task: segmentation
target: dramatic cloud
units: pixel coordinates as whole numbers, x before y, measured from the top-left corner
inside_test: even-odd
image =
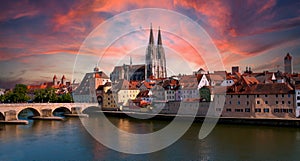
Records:
[[[14,66],[31,70],[28,64],[37,68],[40,64],[33,61],[33,57],[37,57],[34,61],[43,62],[45,58],[55,60],[62,55],[66,62],[70,63],[78,52],[83,42],[90,33],[100,24],[120,13],[143,8],[160,8],[178,12],[197,22],[210,36],[220,52],[224,63],[227,69],[232,65],[237,65],[244,63],[254,64],[254,60],[273,55],[281,56],[290,50],[294,49],[292,55],[298,54],[300,50],[296,49],[300,42],[300,3],[296,1],[270,0],[257,1],[253,0],[241,1],[236,0],[228,1],[216,0],[212,1],[198,0],[167,0],[160,2],[152,0],[142,2],[137,0],[126,0],[122,1],[116,0],[107,1],[99,0],[72,1],[64,0],[42,1],[7,1],[2,2],[0,9],[0,62],[10,61],[10,64],[5,64],[5,72],[9,73],[15,70]],[[138,24],[135,20],[139,18],[151,21],[151,15],[142,14],[137,17],[129,17],[117,24],[119,30],[133,27],[137,30],[145,30],[145,32],[131,34],[132,38],[127,38],[125,42],[119,41],[109,47],[106,52],[110,59],[118,58],[129,52],[133,55],[138,51],[143,51],[139,47],[145,46],[148,38],[147,28],[151,22],[144,24]],[[203,53],[198,53],[192,48],[191,44],[164,31],[163,40],[165,47],[178,53],[196,68],[206,66]],[[186,28],[184,23],[175,26],[165,15],[155,16],[156,22],[153,26],[156,30],[159,25],[166,30],[173,28],[188,36],[194,41],[199,42],[198,38],[191,38],[194,33]],[[104,40],[112,41],[108,38],[120,31],[111,31],[108,29],[99,34],[99,44],[92,45],[87,48],[82,48],[82,53],[88,57],[93,57],[99,55],[99,51],[103,50],[101,45],[105,44]],[[11,77],[7,80],[12,82],[28,80],[33,81],[49,72],[45,68],[20,77]],[[50,69],[59,73],[70,72],[63,69],[65,65],[61,63]],[[264,70],[273,66],[257,65],[256,70]],[[281,58],[272,58],[271,63],[278,64]],[[299,71],[299,66],[295,66],[295,70]],[[137,58],[138,62],[142,62],[141,58]],[[206,44],[200,44],[204,49]],[[6,84],[1,82],[0,87]],[[170,55],[170,60],[175,58]],[[0,77],[3,81],[6,78]]]

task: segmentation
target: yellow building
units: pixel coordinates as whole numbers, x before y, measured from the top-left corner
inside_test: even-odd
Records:
[[[117,83],[113,85],[111,89],[108,90],[104,95],[103,104],[103,108],[122,108],[122,106],[127,106],[129,105],[128,101],[136,98],[136,97],[140,91],[139,90],[136,86],[130,83],[129,81],[122,79]]]

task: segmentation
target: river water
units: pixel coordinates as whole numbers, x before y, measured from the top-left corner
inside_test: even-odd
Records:
[[[63,121],[32,121],[27,125],[0,125],[0,160],[6,161],[15,160],[17,161],[24,160],[115,160],[211,160],[300,160],[300,129],[296,128],[259,126],[239,125],[217,125],[211,133],[203,140],[198,140],[198,134],[202,123],[194,123],[186,133],[176,142],[170,146],[162,150],[153,153],[147,154],[132,155],[118,152],[110,149],[98,142],[86,131],[79,118],[68,118]],[[168,125],[169,121],[151,120],[139,120],[127,118],[123,118],[109,117],[109,120],[118,127],[129,132],[146,133],[156,131]],[[157,138],[158,144],[161,138]],[[98,119],[92,117],[88,119]]]

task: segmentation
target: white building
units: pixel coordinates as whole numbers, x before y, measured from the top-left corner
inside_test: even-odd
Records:
[[[205,86],[209,86],[209,82],[205,74],[203,74],[200,78],[199,84],[198,85],[198,89],[200,89]]]

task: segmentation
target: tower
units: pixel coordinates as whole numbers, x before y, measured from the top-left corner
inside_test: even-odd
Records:
[[[292,69],[292,58],[290,54],[288,52],[287,54],[284,58],[284,72],[287,73],[291,74],[293,72]]]
[[[61,83],[64,85],[66,85],[66,78],[63,74],[63,77],[61,79]]]
[[[54,75],[53,80],[53,84],[56,86],[58,84],[56,75]]]
[[[157,54],[158,68],[157,66],[158,70],[158,75],[157,73],[158,78],[165,78],[167,77],[166,72],[166,62],[164,49],[162,45],[162,41],[160,28],[159,27],[158,34],[157,50]]]
[[[155,73],[154,71],[156,67],[156,52],[154,42],[154,38],[153,34],[152,25],[150,27],[150,34],[148,46],[146,50],[146,57],[145,61],[146,65],[145,71],[146,69],[145,78],[146,79],[147,79],[151,77],[151,76],[155,77]]]
[[[149,42],[148,46],[146,50],[146,69],[145,79],[147,79],[151,77],[154,78],[165,78],[167,77],[166,68],[166,62],[164,49],[162,43],[161,32],[159,28],[158,33],[158,38],[157,45],[154,45],[154,40],[152,26],[151,24],[150,33]]]

